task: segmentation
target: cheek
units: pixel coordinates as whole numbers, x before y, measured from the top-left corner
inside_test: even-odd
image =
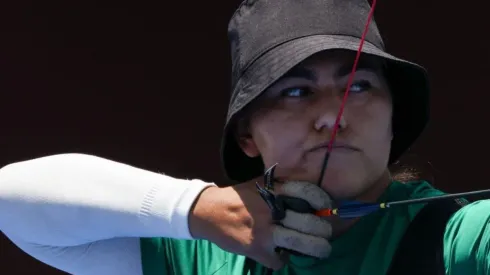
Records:
[[[378,137],[382,140],[384,140],[388,139],[390,144],[391,143],[392,131],[392,107],[391,102],[382,102],[377,106],[376,110],[377,110],[376,114],[377,128],[380,132]]]
[[[305,142],[308,135],[307,123],[298,118],[286,115],[263,116],[259,119],[252,121],[251,127],[253,139],[259,151],[265,165],[267,167],[276,163],[281,163],[281,167],[289,167],[294,166],[299,160],[301,158]]]
[[[383,163],[388,159],[391,145],[392,133],[391,129],[392,113],[391,103],[387,100],[377,100],[376,102],[372,102],[364,108],[359,108],[350,113],[351,117],[350,120],[352,124],[351,126],[353,137],[359,144],[365,152],[367,157],[372,161],[376,162]]]
[[[392,115],[391,104],[385,101],[381,101],[376,104],[371,105],[365,118],[370,121],[365,121],[363,129],[364,136],[366,137],[365,144],[365,149],[368,153],[370,159],[377,163],[386,165],[389,157],[391,147],[392,133],[391,127],[392,123]]]
[[[392,121],[392,109],[391,102],[387,99],[383,98],[375,101],[368,105],[361,113],[357,114],[359,121],[362,121],[360,128],[362,129],[363,134],[371,140],[382,143],[387,141],[387,140],[391,141],[391,137],[392,133],[391,131]]]

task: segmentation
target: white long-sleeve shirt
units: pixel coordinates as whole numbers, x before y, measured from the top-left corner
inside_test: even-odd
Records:
[[[94,156],[79,154],[62,154],[11,164],[0,169],[0,230],[20,248],[28,254],[45,263],[71,274],[112,275],[142,275],[139,241],[139,237],[165,237],[181,239],[192,239],[188,226],[188,213],[195,200],[203,189],[214,184],[196,180],[183,180],[148,171]]]

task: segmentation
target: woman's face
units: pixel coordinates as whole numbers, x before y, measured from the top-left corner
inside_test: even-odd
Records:
[[[314,56],[304,61],[265,91],[263,95],[254,104],[254,111],[248,119],[246,134],[239,136],[239,143],[246,154],[250,157],[260,156],[267,168],[278,162],[278,177],[282,180],[302,180],[317,183],[319,178],[324,158],[336,118],[338,114],[352,68],[355,53],[344,51],[328,51]],[[382,72],[381,62],[373,58],[365,57],[360,60],[351,86],[333,147],[321,186],[325,190],[336,199],[344,199],[356,197],[368,190],[377,182],[387,170],[392,134],[391,128],[392,108],[390,93]]]

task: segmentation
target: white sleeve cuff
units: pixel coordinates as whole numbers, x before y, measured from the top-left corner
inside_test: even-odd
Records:
[[[168,189],[168,184],[162,183],[154,186],[144,200],[141,210],[141,215],[143,222],[148,228],[157,230],[156,235],[162,232],[173,232],[169,237],[179,239],[193,239],[189,229],[188,218],[191,208],[197,198],[204,189],[211,186],[216,186],[212,183],[208,183],[198,180],[186,181],[188,180],[170,179],[173,181],[172,185],[172,189]]]

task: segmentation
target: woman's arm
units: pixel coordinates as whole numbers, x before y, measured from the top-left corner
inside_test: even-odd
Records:
[[[80,154],[64,154],[35,159],[9,165],[0,170],[0,230],[25,252],[48,264],[73,274],[86,274],[96,264],[119,258],[125,262],[120,265],[139,265],[139,237],[165,237],[183,239],[192,239],[188,226],[188,213],[197,197],[204,189],[212,184],[196,180],[191,181],[178,179],[97,157]],[[130,274],[122,267],[118,272],[105,270],[105,274]],[[111,264],[115,269],[118,265]]]
[[[448,223],[444,237],[444,257],[447,274],[454,275],[485,275],[490,274],[490,200],[482,200],[470,204],[464,207],[453,215]]]

